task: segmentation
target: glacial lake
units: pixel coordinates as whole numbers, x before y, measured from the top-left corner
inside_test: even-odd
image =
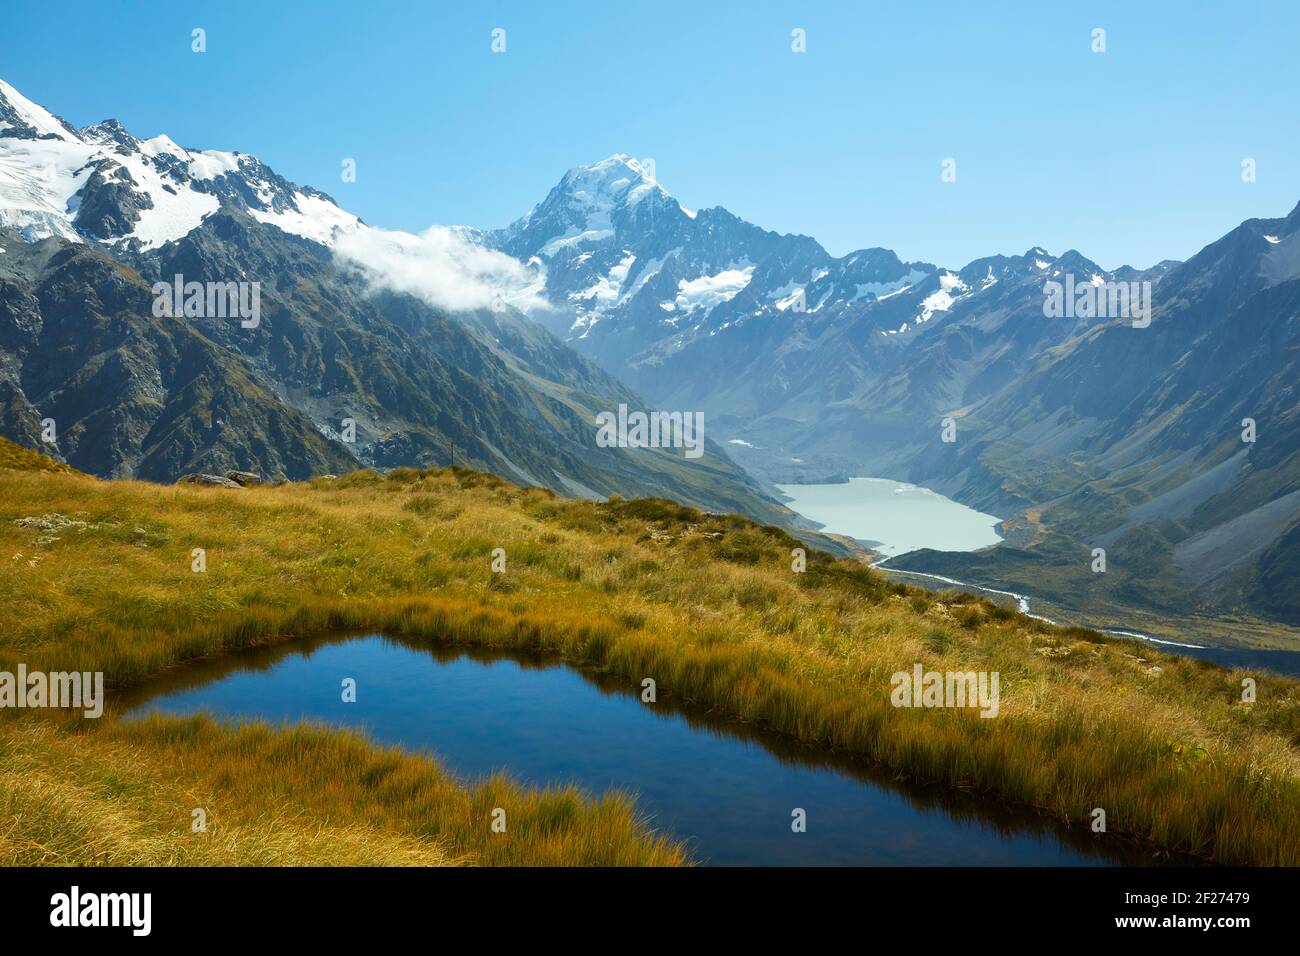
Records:
[[[977,511],[928,489],[887,479],[857,478],[838,484],[796,484],[775,486],[790,499],[786,505],[804,516],[826,525],[823,530],[855,538],[889,558],[922,547],[948,551],[971,551],[996,544],[1002,539],[993,528],[1000,519]],[[1166,653],[1195,657],[1228,667],[1259,668],[1290,676],[1300,676],[1300,651],[1215,646],[1212,639],[1189,634],[1183,643],[1127,631],[1127,636],[1133,636]],[[947,577],[884,567],[899,580],[933,589],[956,587],[1029,612],[1038,605],[1032,594],[1022,595],[999,589],[998,582],[959,582]],[[1111,635],[1126,636],[1125,630],[1110,630]]]
[[[825,526],[823,530],[858,539],[887,557],[922,548],[950,551],[971,551],[999,543],[1001,539],[994,529],[1000,518],[977,511],[926,488],[886,479],[872,478],[853,478],[846,482],[833,484],[796,484],[775,486],[790,499],[784,503],[796,512]]]
[[[1137,865],[1155,863],[1150,854],[1084,827],[1067,829],[1049,819],[935,785],[899,784],[890,773],[853,760],[813,751],[780,737],[667,701],[643,704],[637,687],[551,661],[510,654],[462,650],[371,635],[299,642],[195,664],[133,691],[125,702],[129,717],[150,712],[187,714],[204,711],[226,721],[313,722],[358,729],[380,742],[430,753],[461,780],[472,781],[499,770],[527,785],[575,784],[594,795],[616,789],[632,793],[653,827],[686,841],[696,862],[719,865]],[[341,701],[341,681],[349,676],[358,682],[355,703]],[[790,828],[794,808],[806,810],[807,831],[797,834]]]

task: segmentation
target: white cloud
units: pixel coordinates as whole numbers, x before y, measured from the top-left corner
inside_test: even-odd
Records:
[[[373,290],[383,289],[415,296],[442,310],[463,311],[490,307],[498,293],[507,304],[524,311],[550,305],[544,298],[545,272],[539,261],[528,266],[505,254],[471,242],[454,229],[435,225],[419,235],[371,228],[339,236],[333,247],[337,260],[362,274]]]
[[[755,267],[749,266],[745,268],[728,269],[712,276],[702,276],[696,279],[679,281],[675,303],[676,307],[684,311],[689,311],[699,308],[711,308],[733,298],[747,286],[751,279]]]

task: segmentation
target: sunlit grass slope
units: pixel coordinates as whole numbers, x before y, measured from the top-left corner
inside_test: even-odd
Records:
[[[500,776],[468,786],[447,775],[431,759],[378,748],[353,734],[314,727],[273,728],[257,723],[232,730],[204,718],[151,718],[107,724],[88,734],[41,719],[0,723],[0,864],[143,865],[678,865],[686,861],[682,849],[648,833],[627,798],[611,797],[596,802],[574,790],[526,791]],[[504,810],[505,832],[494,832],[491,825],[496,809]],[[203,810],[205,832],[195,832],[195,810]]]
[[[707,516],[664,501],[569,501],[476,473],[399,471],[240,491],[91,480],[73,475],[0,470],[0,599],[7,619],[0,635],[0,667],[100,670],[119,687],[204,655],[334,630],[374,630],[436,641],[546,652],[624,679],[631,688],[651,676],[660,692],[819,746],[862,754],[894,769],[1031,806],[1085,830],[1094,807],[1106,810],[1109,840],[1126,837],[1227,862],[1300,863],[1300,682],[1218,669],[1077,629],[1059,630],[965,595],[935,595],[891,583],[861,565],[811,553],[804,574],[792,571],[793,538],[734,516]],[[55,720],[10,714],[0,724],[0,854],[9,862],[265,862],[676,863],[681,850],[650,838],[626,801],[524,793],[502,780],[468,791],[427,760],[379,750],[346,734],[318,730],[225,729],[199,721]],[[889,677],[918,661],[928,670],[1000,672],[1001,714],[984,720],[974,710],[894,708]],[[515,807],[506,839],[494,840],[487,819],[493,806]],[[205,844],[190,832],[190,809],[215,803]],[[13,521],[47,514],[81,522],[51,533]],[[1256,703],[1240,700],[1246,675],[1258,680]],[[494,548],[505,549],[506,573],[491,571]],[[194,548],[205,549],[207,572],[191,570]]]

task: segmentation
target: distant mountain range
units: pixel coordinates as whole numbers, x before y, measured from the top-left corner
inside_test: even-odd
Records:
[[[1248,221],[1186,262],[1107,271],[1076,251],[985,257],[953,271],[872,247],[835,258],[809,237],[769,233],[719,208],[688,212],[654,180],[646,163],[618,156],[568,173],[532,212],[504,230],[477,235],[483,244],[544,266],[546,296],[558,308],[533,310],[534,317],[656,403],[701,409],[738,462],[767,481],[802,482],[869,475],[921,483],[1004,519],[1005,545],[973,555],[915,554],[894,566],[949,570],[965,580],[1010,581],[1072,609],[1138,606],[1160,613],[1241,611],[1300,624],[1300,374],[1300,207],[1285,218]],[[1052,282],[1096,289],[1103,307],[1050,318],[1044,292]],[[1150,293],[1147,322],[1106,312],[1107,295],[1118,290]],[[1106,575],[1090,572],[1094,547],[1109,551]],[[944,419],[952,419],[956,441],[941,440]],[[1254,442],[1243,441],[1246,418],[1254,421]]]
[[[465,308],[454,316],[415,293],[378,286],[333,249],[343,240],[395,241],[415,238],[372,230],[322,192],[294,185],[248,154],[183,149],[165,136],[137,140],[114,119],[78,130],[0,81],[0,433],[96,475],[170,481],[186,473],[238,469],[294,478],[364,466],[466,465],[574,496],[657,495],[788,524],[795,517],[709,441],[702,458],[687,458],[680,449],[602,448],[596,445],[596,413],[647,404],[625,386],[508,306]],[[188,283],[259,283],[260,314],[255,326],[220,317],[159,317],[154,283],[172,283],[178,274]]]
[[[1285,218],[1247,221],[1187,261],[1107,271],[1077,252],[987,256],[956,269],[902,260],[883,247],[832,257],[811,237],[770,233],[720,208],[687,210],[656,181],[652,164],[621,155],[569,171],[534,209],[504,230],[457,227],[420,237],[374,230],[318,191],[287,182],[251,155],[184,149],[163,136],[139,141],[112,119],[78,131],[0,82],[0,432],[94,473],[171,480],[185,472],[238,467],[294,477],[351,467],[446,464],[454,444],[456,461],[568,494],[655,494],[790,525],[796,518],[779,504],[773,484],[876,476],[916,482],[1003,518],[1004,545],[974,554],[913,553],[891,564],[1023,588],[1062,606],[1121,621],[1135,607],[1152,619],[1192,613],[1300,624],[1300,376],[1300,207]],[[709,452],[696,462],[673,450],[597,448],[593,416],[620,405],[705,413]],[[205,282],[261,281],[261,323],[155,317],[151,286],[179,274]],[[1089,293],[1096,308],[1053,313],[1044,304],[1051,284]],[[1148,291],[1150,309],[1140,320],[1114,311],[1117,291]],[[56,446],[39,445],[45,417],[59,424]],[[1093,548],[1107,550],[1106,574],[1090,571]],[[496,287],[491,307],[464,289]],[[343,419],[356,421],[356,442],[341,441]],[[440,274],[448,260],[467,273]]]

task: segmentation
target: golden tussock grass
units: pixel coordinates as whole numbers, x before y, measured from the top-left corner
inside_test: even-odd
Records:
[[[665,693],[814,745],[860,754],[902,773],[972,789],[1084,826],[1094,806],[1105,808],[1109,829],[1160,847],[1230,863],[1300,863],[1300,682],[1257,674],[1258,702],[1241,703],[1241,674],[1079,630],[1054,628],[962,594],[935,595],[890,582],[858,564],[810,552],[806,574],[791,571],[791,537],[733,516],[708,516],[664,501],[570,501],[460,469],[428,473],[402,469],[383,477],[361,471],[340,479],[236,491],[0,471],[0,597],[11,616],[0,639],[0,667],[101,671],[118,687],[202,656],[334,631],[374,631],[432,641],[546,653],[629,681],[652,677]],[[27,717],[0,722],[4,803],[0,850],[12,862],[261,862],[680,863],[682,848],[653,837],[623,797],[596,802],[574,793],[530,794],[498,779],[481,785],[513,794],[509,841],[492,842],[482,810],[493,798],[446,778],[431,760],[381,750],[348,734],[320,729],[225,728],[201,721],[122,721],[110,715],[97,727]],[[971,710],[911,710],[890,705],[890,676],[919,662],[930,671],[999,671],[1002,713],[984,720]],[[189,845],[189,810],[205,792],[231,800],[203,849]],[[56,533],[15,525],[14,519],[51,513],[83,523]],[[206,550],[207,573],[191,571],[193,548]],[[489,571],[496,547],[506,551],[506,574]],[[76,754],[92,769],[64,774]]]

